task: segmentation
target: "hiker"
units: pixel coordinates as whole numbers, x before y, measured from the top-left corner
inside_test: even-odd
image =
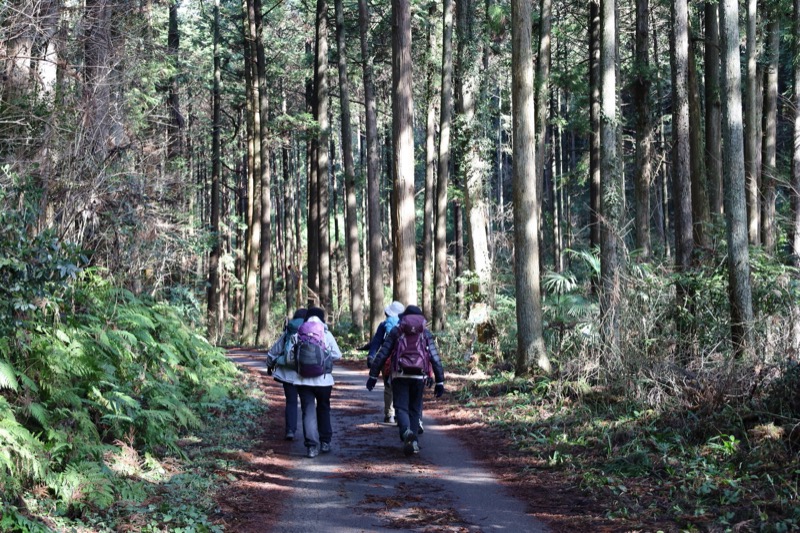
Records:
[[[444,389],[444,374],[442,364],[432,335],[426,326],[426,321],[420,308],[414,305],[409,305],[400,316],[399,324],[389,332],[371,366],[366,386],[371,392],[377,382],[377,378],[386,360],[391,358],[391,376],[394,406],[401,440],[404,444],[404,454],[409,455],[419,453],[418,433],[425,385],[429,380],[429,370],[433,371],[435,382],[434,394],[437,398],[442,396]]]
[[[307,457],[314,458],[320,453],[327,453],[331,451],[332,428],[330,412],[330,399],[334,382],[332,374],[332,362],[343,357],[340,348],[325,324],[325,311],[319,307],[312,307],[308,309],[305,323],[298,329],[297,340],[294,348],[297,359],[297,378],[295,382],[300,397],[305,445],[307,449]],[[314,362],[303,362],[314,358]]]
[[[382,344],[389,332],[396,326],[399,321],[399,314],[403,312],[406,307],[398,301],[394,301],[384,308],[385,320],[380,323],[369,344],[369,351],[367,357],[367,367],[371,367],[373,361]],[[392,392],[389,367],[385,366],[381,370],[384,386],[384,423],[392,424],[396,423],[392,396]]]
[[[286,359],[295,341],[295,336],[299,328],[305,321],[307,310],[303,308],[296,310],[291,319],[286,323],[283,333],[267,353],[268,374],[272,375],[274,379],[283,385],[285,400],[285,440],[294,440],[297,427],[298,392],[294,383],[297,378],[297,374],[293,365]]]

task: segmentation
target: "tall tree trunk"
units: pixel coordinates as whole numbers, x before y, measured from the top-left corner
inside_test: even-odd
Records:
[[[545,169],[547,158],[546,146],[548,127],[549,92],[551,60],[552,16],[552,0],[540,0],[539,39],[538,53],[536,65],[535,94],[536,128],[537,128],[535,153],[536,159],[536,174],[537,196],[539,200],[537,216],[542,223],[542,206],[546,197],[544,189]]]
[[[252,160],[248,189],[250,193],[248,199],[248,220],[249,227],[247,253],[247,265],[245,287],[245,302],[242,337],[243,342],[249,345],[255,342],[257,330],[257,312],[261,228],[260,178],[262,161],[261,150],[261,121],[258,79],[256,42],[257,38],[254,5],[254,0],[245,0],[244,7],[247,21],[245,25],[245,46],[249,53],[245,55],[247,79],[250,85],[249,96],[252,113],[252,131],[250,143],[252,144]]]
[[[168,95],[168,105],[170,113],[170,121],[168,127],[168,142],[167,157],[170,161],[182,155],[182,140],[183,118],[180,112],[179,90],[177,73],[180,69],[179,60],[180,36],[178,24],[178,0],[171,0],[169,6],[168,39],[167,51],[175,73],[170,76]]]
[[[747,22],[746,67],[747,71],[745,96],[744,145],[744,154],[747,190],[748,236],[750,244],[756,245],[760,243],[759,234],[760,225],[759,220],[760,213],[759,202],[757,155],[759,148],[759,139],[756,133],[758,129],[758,114],[760,109],[757,103],[758,94],[757,87],[757,0],[747,0]]]
[[[361,331],[364,325],[363,308],[363,301],[361,289],[361,270],[358,231],[358,217],[356,203],[355,174],[352,144],[352,135],[347,68],[347,57],[345,51],[345,45],[346,41],[342,0],[335,0],[337,32],[338,64],[340,91],[342,150],[342,158],[344,162],[345,180],[345,193],[346,245],[348,260],[348,266],[351,320],[357,332]]]
[[[292,220],[293,206],[297,193],[293,190],[290,169],[290,149],[292,141],[290,134],[286,133],[283,138],[283,143],[281,153],[282,182],[281,186],[283,193],[283,234],[285,245],[284,263],[282,270],[285,282],[285,303],[287,313],[291,312],[295,306],[295,301],[297,272],[295,268],[299,265],[295,262],[293,248],[299,236],[294,234]],[[282,94],[282,115],[287,115],[287,103],[285,90]]]
[[[271,248],[272,242],[271,217],[271,157],[268,134],[269,104],[267,89],[266,62],[263,40],[262,7],[261,0],[254,0],[254,7],[256,38],[256,68],[259,103],[259,110],[261,119],[259,124],[260,160],[259,178],[260,184],[260,206],[259,275],[260,279],[259,288],[259,299],[257,344],[263,346],[268,345],[270,330],[270,309],[272,301],[272,284],[273,278]]]
[[[762,155],[762,187],[763,193],[761,223],[761,238],[765,252],[772,255],[775,251],[776,243],[776,223],[775,219],[776,199],[776,157],[777,133],[778,79],[780,40],[780,24],[777,9],[773,8],[767,30],[768,38],[768,62],[765,73],[763,115],[764,131]]]
[[[601,211],[602,215],[601,230],[601,283],[600,308],[603,336],[606,343],[612,350],[618,350],[620,341],[619,320],[621,297],[621,235],[623,208],[623,189],[617,151],[617,85],[615,64],[617,43],[616,36],[616,0],[601,2],[601,181]]]
[[[690,44],[689,52],[688,77],[690,152],[690,171],[693,238],[694,245],[704,248],[708,246],[708,227],[710,220],[707,180],[703,145],[702,126],[702,114],[698,82],[695,51],[694,46]]]
[[[589,215],[590,237],[590,246],[593,250],[600,247],[600,224],[599,219],[600,211],[601,181],[600,158],[600,118],[601,114],[600,97],[600,4],[599,0],[589,0],[589,29],[590,119],[589,148],[590,154],[590,206]]]
[[[792,209],[792,222],[790,227],[791,245],[794,265],[800,268],[800,0],[794,0],[793,26],[794,48],[793,68],[794,84],[793,90],[794,116],[793,144],[791,174],[791,182],[790,193]]]
[[[672,4],[672,37],[671,41],[672,69],[672,112],[673,134],[672,161],[673,192],[675,215],[675,265],[678,272],[687,270],[690,266],[693,248],[692,227],[689,125],[689,100],[688,95],[689,79],[689,45],[688,22],[688,0],[675,0]]]
[[[477,55],[479,48],[474,44],[478,37],[474,29],[475,11],[471,0],[459,0],[456,9],[458,44],[457,52],[456,105],[457,124],[459,124],[457,157],[460,170],[459,179],[463,176],[464,207],[466,211],[467,227],[467,236],[469,240],[469,269],[475,274],[477,283],[470,286],[470,291],[477,302],[491,300],[491,268],[488,244],[488,214],[483,192],[484,186],[484,172],[478,137],[479,125],[476,116],[476,97],[479,85],[479,74],[480,62]]]
[[[392,0],[393,31],[392,36],[392,96],[394,179],[394,197],[393,208],[396,224],[393,228],[393,239],[395,272],[394,277],[394,297],[407,305],[417,303],[414,190],[413,96],[411,43],[411,11],[410,0]]]
[[[320,223],[319,218],[318,185],[316,149],[319,140],[315,137],[308,140],[306,144],[307,206],[306,242],[307,248],[306,260],[307,264],[307,302],[319,302],[319,247],[318,228]],[[307,108],[315,119],[317,118],[317,111],[315,91],[314,87],[317,68],[315,58],[314,78],[306,80],[306,102]],[[311,45],[306,43],[306,54],[311,55]],[[298,305],[302,304],[299,298]]]
[[[649,0],[636,0],[636,55],[634,72],[636,76],[631,88],[636,112],[636,170],[634,183],[635,199],[635,219],[636,245],[639,250],[641,259],[647,261],[651,255],[650,222],[650,192],[652,180],[652,150],[653,132],[650,111],[650,97],[651,77],[649,61]]]
[[[464,227],[463,206],[460,200],[453,201],[453,213],[454,241],[453,245],[455,252],[456,304],[457,312],[463,316],[465,300],[464,265]],[[455,173],[454,187],[460,188],[457,170]]]
[[[435,291],[433,303],[433,326],[435,331],[442,331],[445,327],[447,310],[446,299],[446,291],[448,283],[446,230],[447,226],[447,209],[448,197],[447,192],[450,168],[450,147],[452,112],[452,77],[453,73],[452,50],[452,41],[454,0],[443,0],[443,35],[441,81],[439,154],[436,198],[434,282]]]
[[[747,216],[745,194],[745,170],[743,148],[744,143],[741,98],[741,80],[739,50],[738,0],[720,0],[721,63],[721,82],[723,93],[722,103],[723,163],[725,210],[729,253],[728,258],[729,290],[732,340],[737,353],[741,354],[752,347],[752,293],[750,281]]]
[[[379,178],[380,163],[378,139],[376,99],[374,90],[372,68],[372,58],[369,43],[369,14],[367,0],[359,0],[359,23],[365,102],[365,124],[367,148],[367,192],[369,248],[368,249],[370,278],[369,283],[371,331],[375,332],[383,316],[383,293],[382,238],[380,208],[380,185]]]
[[[215,0],[213,14],[214,18],[213,35],[213,59],[214,79],[212,93],[212,165],[210,211],[210,227],[212,235],[212,246],[209,261],[209,276],[207,300],[207,325],[208,337],[212,343],[216,343],[220,338],[222,333],[218,328],[218,321],[220,297],[219,290],[220,286],[219,265],[221,247],[220,238],[220,182],[221,160],[220,124],[221,118],[220,105],[221,71],[219,46],[220,34],[219,0]]]
[[[534,67],[530,23],[532,11],[531,0],[511,0],[512,16],[512,73],[513,183],[516,313],[518,333],[515,372],[519,376],[529,374],[535,363],[549,374],[550,364],[546,351],[543,336],[539,259],[539,230],[535,148],[536,140],[533,74]]]
[[[435,2],[430,3],[428,15],[428,51],[426,75],[427,118],[426,123],[426,162],[425,185],[423,243],[422,301],[423,314],[427,317],[433,317],[432,291],[433,287],[433,237],[435,186],[435,174],[437,158],[435,137],[436,131],[436,85],[435,80],[437,69],[437,63],[434,52],[436,45],[436,19],[437,11]]]
[[[86,150],[95,160],[104,164],[109,151],[117,145],[117,135],[112,108],[112,86],[111,79],[114,57],[112,30],[112,23],[115,13],[114,4],[108,0],[87,0],[85,4],[85,30],[83,39],[85,60],[83,96],[84,113],[83,117],[84,143]],[[18,56],[15,71],[15,81],[24,75],[29,76],[30,55],[23,59]],[[27,43],[17,52],[30,54]],[[19,62],[24,62],[26,66],[21,71]],[[9,67],[15,62],[9,62]]]
[[[716,1],[705,1],[705,37],[704,60],[705,78],[704,82],[705,90],[705,115],[706,119],[705,130],[705,153],[707,180],[711,212],[714,216],[722,214],[723,199],[721,157],[721,130],[720,71],[720,63],[718,6]]]
[[[315,75],[316,117],[319,127],[316,158],[317,170],[317,194],[319,225],[315,229],[317,233],[319,255],[318,259],[319,295],[321,305],[330,312],[331,308],[332,292],[331,285],[329,219],[328,207],[329,201],[329,149],[330,125],[328,114],[329,110],[328,84],[327,80],[328,60],[328,34],[327,15],[328,11],[327,0],[317,0],[316,15],[316,70]]]

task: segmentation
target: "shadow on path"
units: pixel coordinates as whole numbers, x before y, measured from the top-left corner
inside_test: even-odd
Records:
[[[443,425],[435,418],[425,414],[425,433],[420,436],[421,453],[411,458],[404,457],[397,427],[383,424],[381,381],[372,393],[364,389],[368,371],[353,363],[345,363],[334,368],[335,385],[332,398],[333,450],[314,459],[306,458],[301,429],[293,443],[275,444],[275,453],[288,459],[285,475],[293,490],[281,493],[281,502],[275,502],[270,531],[290,533],[367,531],[508,532],[547,532],[543,523],[526,513],[526,504],[510,495],[493,474],[479,463],[461,441],[452,435],[459,427]],[[255,357],[256,352],[231,350],[229,358],[239,365],[266,373],[263,358]],[[269,385],[281,390],[281,402],[270,409],[270,419],[283,421],[282,386],[270,379]],[[433,396],[426,390],[426,401]]]

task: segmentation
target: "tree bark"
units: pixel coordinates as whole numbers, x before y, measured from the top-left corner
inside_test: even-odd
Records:
[[[635,222],[636,246],[643,261],[647,261],[651,255],[650,222],[650,192],[652,180],[652,150],[653,132],[650,114],[650,89],[649,38],[649,0],[636,0],[636,12],[635,79],[631,88],[636,114],[636,169],[634,185],[635,197]]]
[[[271,192],[271,154],[268,135],[269,101],[267,90],[266,62],[263,38],[263,28],[262,5],[261,0],[254,0],[254,7],[256,38],[256,67],[260,120],[259,126],[260,158],[259,180],[260,184],[260,228],[259,253],[259,299],[258,314],[257,345],[266,346],[269,342],[271,313],[273,273],[272,267]]]
[[[379,175],[380,163],[378,139],[376,99],[374,90],[372,68],[372,59],[369,43],[369,14],[367,0],[359,0],[359,21],[365,103],[365,124],[367,148],[367,192],[369,248],[368,249],[370,278],[369,283],[371,331],[375,332],[383,316],[383,293],[382,238],[380,208],[380,190]]]
[[[330,312],[332,300],[330,257],[329,212],[329,152],[330,124],[328,115],[329,105],[327,73],[328,67],[328,26],[327,19],[328,9],[327,0],[317,0],[316,15],[316,71],[315,75],[316,117],[319,127],[319,134],[316,148],[317,180],[317,194],[319,225],[315,229],[317,233],[319,255],[318,259],[319,297],[321,306]]]
[[[457,149],[458,165],[462,171],[459,175],[459,180],[463,176],[464,207],[466,211],[467,235],[469,241],[468,268],[475,274],[476,283],[470,283],[470,291],[475,301],[491,301],[491,265],[488,244],[488,214],[483,192],[484,186],[484,163],[481,157],[478,137],[479,125],[476,116],[476,96],[479,85],[479,71],[478,48],[474,43],[479,39],[474,30],[475,11],[471,0],[458,0],[456,11],[458,43],[457,55],[456,92],[456,114],[459,119],[455,122],[459,125]]]
[[[589,144],[590,160],[590,206],[589,215],[590,237],[590,248],[594,250],[600,248],[600,225],[599,221],[600,207],[601,174],[600,167],[600,46],[600,0],[589,0],[589,59],[590,123]]]
[[[537,216],[542,223],[542,205],[545,200],[544,182],[545,178],[545,166],[548,158],[546,149],[548,126],[549,92],[551,60],[552,18],[552,0],[540,0],[539,37],[538,54],[536,62],[535,93],[536,128],[537,128],[535,153],[536,159],[536,171],[537,197],[539,201]]]
[[[693,241],[695,246],[703,248],[708,247],[708,227],[710,220],[707,180],[703,144],[701,107],[694,47],[691,43],[689,49],[688,78],[690,153],[690,170]]]
[[[720,63],[718,6],[716,1],[705,1],[705,36],[704,59],[705,77],[704,81],[705,91],[705,135],[705,153],[707,180],[711,213],[715,216],[723,213],[722,171],[721,164],[721,134]]]
[[[393,119],[394,197],[393,208],[396,224],[393,228],[393,237],[395,271],[394,276],[394,290],[395,298],[407,305],[417,303],[414,190],[413,96],[411,43],[411,11],[410,0],[392,0],[393,31],[392,36],[392,113]]]
[[[336,21],[340,94],[342,149],[342,158],[344,163],[345,179],[345,211],[346,227],[345,234],[348,265],[351,320],[356,331],[360,332],[364,327],[363,306],[363,301],[361,289],[361,270],[358,231],[358,218],[356,202],[355,177],[352,142],[352,134],[347,67],[347,58],[345,48],[346,41],[342,0],[335,0]]]
[[[767,28],[768,40],[768,61],[765,72],[763,114],[762,181],[762,193],[761,238],[764,250],[768,254],[774,254],[776,246],[776,225],[775,216],[777,191],[776,186],[777,111],[778,105],[778,77],[780,42],[780,24],[777,13],[773,11]]]
[[[426,123],[426,162],[425,185],[423,243],[422,301],[423,314],[427,317],[433,317],[433,256],[433,238],[435,187],[435,175],[437,159],[435,138],[436,130],[436,88],[435,78],[437,67],[434,52],[436,45],[436,3],[432,1],[429,7],[428,30],[428,57],[426,75],[427,118]]]
[[[182,155],[182,140],[183,118],[180,112],[179,87],[177,74],[171,74],[168,93],[168,105],[170,113],[170,121],[168,127],[168,136],[167,159],[172,160]],[[168,37],[167,49],[170,60],[176,73],[179,71],[180,66],[179,62],[180,36],[178,24],[178,0],[171,0],[169,6]]]
[[[602,215],[601,230],[601,280],[600,309],[603,337],[606,344],[614,351],[618,350],[620,341],[619,320],[621,297],[621,234],[623,206],[623,189],[617,151],[617,85],[615,64],[617,43],[616,36],[616,0],[601,2],[601,72],[600,76],[601,94],[601,211]]]
[[[317,170],[317,152],[318,138],[314,137],[307,141],[307,174],[308,178],[307,189],[308,202],[306,232],[307,254],[307,281],[308,293],[306,298],[310,301],[319,302],[319,261],[320,253],[318,228],[320,224],[319,211],[319,182]],[[306,89],[306,98],[307,106],[316,121],[317,117],[316,95],[315,89],[317,66],[315,58],[314,80],[307,80]],[[306,55],[311,54],[311,46],[306,44]],[[299,305],[301,299],[297,299]]]
[[[757,66],[757,0],[747,0],[746,67],[747,71],[745,97],[744,140],[744,154],[747,190],[748,236],[750,243],[754,245],[760,244],[759,232],[760,226],[759,218],[760,214],[759,201],[757,154],[759,150],[759,139],[756,133],[758,129],[758,115],[760,108],[757,104],[758,95]]]
[[[793,92],[794,116],[793,144],[791,174],[791,185],[790,192],[792,211],[792,222],[790,226],[791,246],[794,265],[800,268],[800,0],[794,0],[793,26],[794,48],[793,68],[794,82]]]
[[[261,122],[257,64],[256,42],[257,38],[254,5],[254,0],[245,0],[243,5],[245,18],[245,47],[248,52],[245,56],[246,63],[245,68],[248,75],[246,79],[250,86],[248,93],[252,118],[251,135],[248,143],[252,145],[252,156],[248,181],[248,228],[247,264],[245,286],[245,304],[243,320],[242,340],[248,346],[256,341],[258,310],[257,311],[261,229],[260,179],[262,165],[261,146]]]
[[[212,245],[209,260],[209,277],[207,299],[207,329],[209,340],[215,344],[221,337],[221,332],[218,326],[219,304],[220,300],[219,287],[219,265],[221,245],[220,240],[220,173],[221,169],[220,112],[221,73],[219,43],[220,39],[220,29],[219,0],[215,0],[213,12],[214,21],[213,32],[213,61],[214,77],[212,95],[212,168],[210,199],[210,228],[212,236]]]
[[[537,215],[536,157],[535,150],[536,138],[533,75],[534,70],[530,23],[532,11],[531,0],[511,0],[512,16],[512,66],[513,190],[514,221],[516,313],[518,329],[515,374],[521,376],[529,374],[536,363],[546,372],[550,373],[550,363],[546,353],[543,335],[539,259],[539,221]]]
[[[445,327],[447,310],[446,299],[446,291],[448,283],[446,230],[447,226],[447,210],[448,196],[447,192],[450,168],[450,146],[452,111],[452,77],[453,73],[452,52],[452,41],[454,0],[443,0],[443,35],[441,80],[439,154],[436,199],[435,239],[434,248],[434,275],[433,326],[435,331],[442,331]]]
[[[722,105],[723,166],[726,225],[729,251],[728,258],[729,289],[732,342],[737,353],[741,355],[752,346],[752,293],[750,281],[747,216],[745,194],[745,170],[743,148],[744,143],[741,98],[741,78],[739,52],[738,0],[721,0],[719,5],[721,42],[721,81],[723,92]]]
[[[672,4],[672,38],[671,42],[672,68],[672,119],[673,127],[672,166],[673,194],[675,214],[675,266],[678,273],[687,270],[690,265],[693,246],[692,230],[690,149],[689,138],[689,100],[688,96],[689,74],[688,0],[675,0]]]

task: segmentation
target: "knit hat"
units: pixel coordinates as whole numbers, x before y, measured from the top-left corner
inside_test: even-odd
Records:
[[[305,319],[307,315],[307,310],[304,308],[300,308],[295,311],[293,315],[292,319],[296,319],[300,318]]]
[[[423,315],[422,309],[415,305],[408,305],[405,309],[403,313],[403,315]]]
[[[307,320],[310,318],[315,316],[320,319],[321,322],[325,323],[325,312],[323,308],[317,307],[312,307],[307,310],[306,319]]]
[[[398,301],[393,301],[391,304],[385,307],[384,311],[387,317],[395,317],[404,311],[405,307],[403,304]]]

